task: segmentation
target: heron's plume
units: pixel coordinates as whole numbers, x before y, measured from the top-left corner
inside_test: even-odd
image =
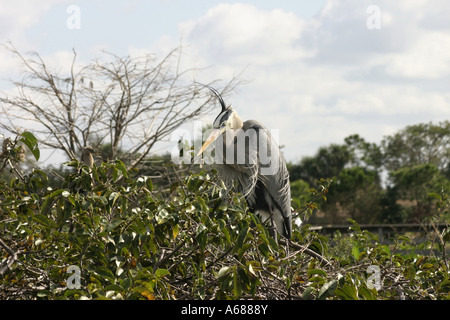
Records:
[[[214,88],[208,85],[202,84],[198,82],[195,82],[210,89],[218,99],[220,103],[222,110],[221,110],[222,112],[226,110],[227,108],[225,103],[220,93]]]

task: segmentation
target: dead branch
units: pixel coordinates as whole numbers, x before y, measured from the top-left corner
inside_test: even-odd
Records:
[[[194,81],[194,75],[197,69],[182,68],[182,46],[175,48],[159,61],[152,53],[140,57],[120,56],[105,52],[106,60],[97,59],[86,65],[80,65],[74,49],[72,62],[68,72],[57,72],[37,53],[33,53],[28,56],[22,54],[10,43],[7,47],[21,63],[24,69],[23,80],[13,82],[17,90],[15,95],[0,95],[1,108],[8,122],[0,124],[3,129],[16,134],[22,130],[22,126],[32,127],[39,139],[40,144],[52,148],[62,150],[68,158],[77,158],[83,148],[90,145],[107,153],[107,159],[114,160],[121,157],[129,159],[128,168],[138,167],[145,158],[149,156],[156,143],[169,138],[172,132],[187,122],[197,118],[214,107],[212,96],[205,91],[199,90]],[[224,96],[233,90],[241,81],[234,77],[221,91]]]

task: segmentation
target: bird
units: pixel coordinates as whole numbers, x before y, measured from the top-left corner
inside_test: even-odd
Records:
[[[87,146],[83,148],[81,155],[81,162],[88,166],[90,170],[91,169],[93,168],[94,161],[93,154],[96,154],[97,152],[98,151],[94,148],[90,146]]]
[[[254,120],[243,121],[231,107],[226,105],[220,93],[210,85],[203,85],[211,90],[220,102],[221,110],[213,123],[213,129],[197,154],[199,157],[214,141],[215,149],[215,164],[219,177],[230,187],[236,180],[238,189],[244,196],[250,210],[261,217],[263,223],[270,222],[273,236],[276,241],[276,231],[288,240],[292,236],[292,215],[289,176],[285,161],[272,135],[266,127],[259,122]]]

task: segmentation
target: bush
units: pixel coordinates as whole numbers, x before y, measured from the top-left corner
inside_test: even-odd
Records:
[[[50,188],[47,173],[36,169],[20,178],[3,178],[0,182],[0,246],[2,251],[0,289],[0,299],[399,299],[448,299],[450,286],[446,257],[437,256],[401,255],[395,250],[411,246],[407,237],[399,237],[394,248],[379,243],[375,235],[362,230],[355,221],[349,233],[330,238],[310,230],[310,225],[294,226],[292,240],[287,242],[281,238],[275,241],[256,216],[248,211],[245,201],[231,190],[225,190],[214,170],[186,174],[166,188],[156,186],[151,178],[127,171],[122,161],[102,164],[91,169],[74,160],[65,164],[73,169],[59,188]],[[328,185],[322,180],[322,190],[313,192],[315,201],[326,196]],[[317,202],[308,202],[303,210],[309,214],[317,207]]]

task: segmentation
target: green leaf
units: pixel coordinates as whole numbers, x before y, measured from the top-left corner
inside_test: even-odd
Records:
[[[112,201],[111,206],[115,206],[114,205],[116,201],[121,195],[119,192],[112,192],[109,197],[109,201],[113,200]]]
[[[126,278],[124,279],[119,279],[119,281],[121,285],[121,286],[124,290],[125,291],[129,289],[132,283],[132,280],[130,278]]]
[[[230,273],[231,267],[227,266],[226,266],[220,269],[218,273],[217,278],[220,278],[225,276]]]
[[[123,220],[120,218],[116,218],[107,225],[106,230],[107,232],[111,232],[113,230],[121,224]]]
[[[247,236],[249,229],[249,227],[243,227],[245,228],[241,229],[234,249],[236,251],[240,248],[241,248]]]
[[[359,259],[360,251],[357,245],[354,245],[352,248],[352,254],[355,259],[356,260],[358,261]]]
[[[91,167],[93,178],[96,181],[100,181],[99,178],[98,172],[97,170],[97,166],[95,165],[93,165],[92,169]]]
[[[149,289],[145,287],[140,286],[138,287],[133,288],[133,291],[140,293],[143,296],[149,300],[155,300],[154,294],[153,293],[153,289]]]
[[[259,269],[260,267],[260,263],[256,261],[251,262],[247,263],[248,267],[248,269],[249,273],[255,277],[257,277],[258,276],[255,271],[252,264],[254,263]]]
[[[240,297],[242,293],[242,289],[238,274],[237,270],[234,270],[233,277],[233,293],[236,298],[238,298]]]
[[[335,293],[337,295],[347,300],[358,300],[357,293],[356,289],[351,285],[347,283],[346,283],[341,287],[336,288]]]
[[[153,186],[152,179],[150,177],[146,177],[146,183],[148,190],[152,192],[153,190]]]
[[[238,256],[240,260],[246,251],[247,250],[253,246],[253,244],[251,243],[246,243],[242,245],[243,246],[238,249]]]
[[[38,214],[33,217],[33,220],[37,221],[39,223],[44,226],[48,227],[49,228],[56,228],[57,226],[57,225],[54,221],[50,219],[46,216],[42,214]]]
[[[337,280],[333,280],[324,284],[319,291],[318,298],[319,299],[321,300],[324,299],[329,296],[333,295],[336,288],[338,284],[338,282]]]
[[[443,230],[441,235],[443,240],[445,241],[443,242],[450,242],[450,228],[447,228]]]
[[[313,289],[312,287],[307,287],[309,288],[306,288],[302,295],[303,300],[309,300],[313,299],[312,293]]]
[[[72,159],[72,160],[64,162],[63,165],[71,167],[73,167],[77,168],[79,164],[79,161],[75,159]]]
[[[120,171],[122,172],[123,176],[128,177],[128,173],[124,163],[123,162],[119,160],[115,160],[116,168]]]
[[[324,271],[320,269],[313,269],[308,271],[308,277],[311,277],[313,275],[320,275],[326,277],[327,275],[328,274]]]
[[[180,225],[176,224],[172,227],[172,236],[174,240],[178,235],[179,233],[179,226]]]
[[[167,275],[170,275],[170,272],[166,269],[157,269],[155,272],[155,277],[158,279],[160,279]]]
[[[308,247],[310,249],[320,254],[322,254],[325,248],[324,249],[325,243],[320,239],[314,239],[310,244]]]
[[[196,229],[196,234],[199,235],[205,231],[207,230],[207,228],[203,223],[199,223]]]
[[[438,290],[443,292],[446,291],[444,292],[449,292],[450,290],[450,280],[448,279],[446,279],[440,283],[438,287]]]
[[[157,214],[155,218],[156,218],[157,225],[158,224],[162,224],[166,222],[169,218],[169,212],[165,209],[161,209]]]
[[[105,287],[105,291],[112,291],[119,292],[123,292],[125,291],[124,288],[119,285],[115,284],[110,284],[112,285],[109,285]]]
[[[276,252],[278,252],[278,244],[273,237],[269,236],[271,237],[268,237],[268,240],[271,248]]]
[[[96,200],[100,202],[104,205],[108,205],[108,201],[105,196],[92,196],[92,199]]]
[[[309,281],[314,282],[320,283],[319,284],[324,282],[325,280],[322,276],[316,275],[312,276],[310,279],[309,277]]]
[[[225,227],[221,229],[222,234],[224,235],[226,240],[228,244],[231,244],[231,239],[230,234],[227,228]]]
[[[95,271],[95,273],[104,278],[105,278],[111,282],[114,282],[114,275],[112,271],[105,267],[97,267]]]
[[[70,217],[71,213],[73,207],[70,202],[63,198],[60,198],[60,199],[56,208],[57,214],[56,223],[58,227],[61,227],[63,224]]]
[[[433,198],[435,198],[439,200],[441,199],[441,195],[437,193],[428,193],[428,197]]]
[[[362,297],[363,297],[367,300],[376,300],[377,298],[373,291],[370,290],[364,286],[361,286],[359,289],[359,291]],[[375,290],[374,288],[373,290]]]
[[[40,156],[40,151],[38,147],[38,145],[37,138],[31,133],[26,131],[21,134],[22,138],[19,140],[24,143],[32,153],[37,161],[39,160]]]
[[[27,131],[26,131],[21,134],[23,138],[24,138],[34,145],[37,145],[37,138],[31,133]]]
[[[411,239],[409,237],[405,236],[398,236],[398,237],[397,239],[401,241],[407,242],[408,243],[412,243]]]
[[[206,229],[205,229],[198,233],[196,239],[198,243],[201,250],[205,250],[207,243],[207,234]],[[202,225],[201,223],[199,226],[199,228],[201,224]]]
[[[53,203],[53,198],[63,193],[66,190],[60,189],[53,192],[45,198],[41,208],[41,213],[43,213],[47,211]]]
[[[269,257],[270,251],[268,245],[265,243],[261,243],[258,247],[259,251],[267,258]]]

